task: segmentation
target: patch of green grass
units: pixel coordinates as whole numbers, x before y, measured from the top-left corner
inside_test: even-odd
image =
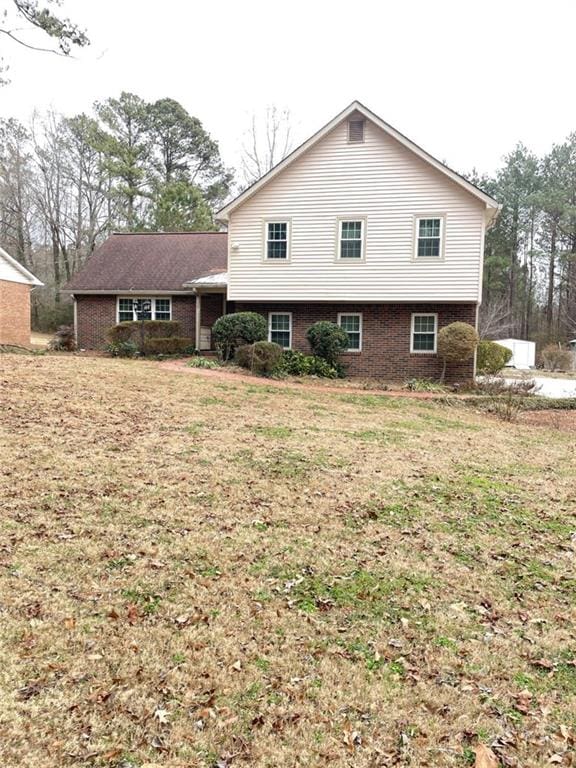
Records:
[[[454,651],[458,649],[457,643],[451,638],[444,636],[439,636],[434,639],[434,645],[438,647],[445,648]]]
[[[276,438],[287,438],[294,434],[294,430],[292,428],[281,426],[262,426],[258,425],[253,428],[254,433],[265,437]]]
[[[536,667],[534,676],[529,678],[531,681],[531,687],[527,685],[528,689],[539,693],[560,692],[565,695],[570,696],[576,696],[576,648],[568,648],[563,650],[554,657],[549,660],[552,665],[551,669]]]
[[[208,578],[219,578],[221,575],[221,571],[219,567],[210,560],[206,552],[200,551],[193,556],[191,566],[191,570],[197,575]]]
[[[300,451],[275,449],[257,457],[253,448],[245,448],[236,452],[230,459],[243,465],[258,470],[264,477],[294,479],[304,478],[314,471],[328,467],[341,467],[345,465],[345,460],[328,455],[325,451],[319,450],[308,455]]]
[[[392,598],[396,597],[423,593],[433,582],[431,577],[411,573],[394,575],[381,574],[362,569],[356,569],[350,572],[340,575],[312,573],[306,572],[294,575],[285,582],[284,591],[292,603],[302,610],[308,612],[327,611],[333,608],[352,609],[356,618],[381,618],[394,609]]]
[[[122,590],[122,596],[131,603],[140,606],[144,614],[149,615],[156,613],[159,608],[162,599],[160,595],[148,589],[140,587],[135,587],[133,588]]]
[[[383,445],[392,445],[401,443],[407,438],[400,430],[389,428],[390,429],[366,430],[360,430],[347,433],[352,438],[366,442],[371,442]]]
[[[269,660],[263,657],[259,657],[254,662],[255,666],[263,672],[269,672],[271,664]]]
[[[110,571],[121,570],[125,568],[134,564],[130,558],[126,557],[115,558],[109,559],[106,565],[106,569]]]
[[[207,422],[199,421],[189,425],[185,428],[187,433],[192,436],[197,436],[208,426]]]
[[[233,405],[233,402],[229,400],[225,400],[214,396],[204,396],[199,399],[199,405],[209,406],[214,405]]]
[[[337,396],[339,401],[345,403],[363,407],[369,409],[379,408],[398,409],[402,407],[402,405],[399,398],[394,398],[383,395],[365,395],[349,393]]]
[[[389,660],[381,656],[371,644],[358,638],[351,641],[340,639],[337,644],[345,650],[346,654],[351,656],[355,660],[361,661],[368,672],[378,672],[383,670],[393,675],[403,678],[407,672],[401,659],[393,660]]]

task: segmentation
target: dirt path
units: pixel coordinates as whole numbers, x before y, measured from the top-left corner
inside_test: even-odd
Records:
[[[195,375],[214,380],[276,387],[281,389],[308,390],[345,394],[376,395],[390,397],[401,397],[424,400],[435,399],[445,397],[445,393],[427,392],[413,392],[406,390],[393,390],[373,389],[348,386],[335,386],[327,384],[319,384],[304,382],[287,381],[272,379],[265,379],[247,374],[239,373],[223,369],[207,369],[188,367],[186,359],[163,361],[159,363],[162,368]]]

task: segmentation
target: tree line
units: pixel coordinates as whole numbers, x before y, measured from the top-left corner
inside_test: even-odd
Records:
[[[35,321],[43,324],[42,311],[59,316],[68,310],[57,311],[61,301],[60,288],[80,268],[99,242],[114,230],[146,231],[214,230],[213,212],[229,195],[233,174],[223,163],[217,143],[207,132],[199,119],[190,115],[176,100],[165,98],[150,104],[132,93],[123,93],[118,97],[95,103],[92,113],[65,117],[54,112],[42,115],[35,114],[27,126],[14,119],[0,119],[0,245],[49,285],[35,302]]]
[[[54,325],[70,311],[59,289],[80,268],[99,242],[113,231],[175,231],[215,229],[213,213],[230,195],[234,184],[233,171],[224,165],[217,143],[198,120],[174,99],[164,98],[150,104],[135,94],[126,93],[94,104],[91,113],[66,117],[53,112],[35,116],[25,125],[13,119],[0,119],[0,244],[49,286],[35,295],[35,326]],[[480,331],[482,338],[517,336],[545,343],[576,338],[576,132],[541,158],[519,143],[503,160],[501,167],[491,176],[474,171],[466,177],[501,202],[502,211],[486,235]],[[244,185],[254,181],[291,150],[289,115],[270,107],[258,125],[254,117],[247,132],[240,166]]]
[[[576,133],[572,133],[564,142],[554,145],[548,154],[539,157],[521,144],[504,157],[502,167],[492,176],[471,173],[468,178],[497,199],[502,206],[499,217],[486,235],[482,307],[480,314],[480,331],[485,338],[499,338],[513,336],[535,340],[543,345],[549,342],[566,341],[576,337]]]

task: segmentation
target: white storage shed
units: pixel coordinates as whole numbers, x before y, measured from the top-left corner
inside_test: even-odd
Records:
[[[518,369],[527,369],[535,367],[535,342],[525,340],[509,338],[510,339],[501,339],[495,340],[495,342],[511,350],[513,356],[507,365]]]

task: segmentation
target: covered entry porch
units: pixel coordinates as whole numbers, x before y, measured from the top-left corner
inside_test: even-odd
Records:
[[[195,334],[194,343],[197,350],[201,352],[207,352],[214,349],[212,337],[212,327],[216,320],[227,313],[227,272],[218,272],[195,279],[184,284],[184,288],[191,290],[195,298],[195,320],[194,324]]]

